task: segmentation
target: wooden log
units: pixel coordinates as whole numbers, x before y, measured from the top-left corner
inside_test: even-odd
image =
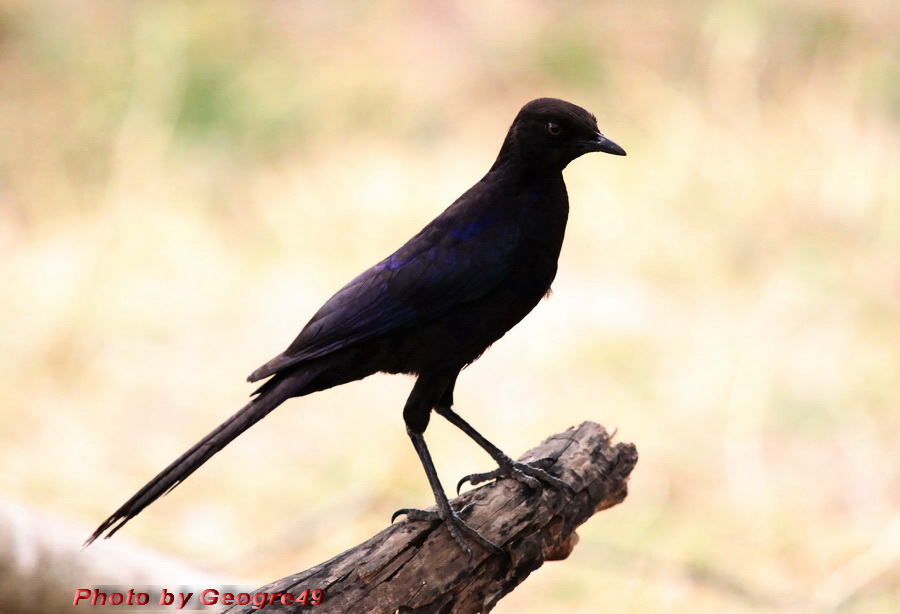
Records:
[[[574,494],[547,487],[540,491],[532,490],[513,479],[505,479],[468,491],[453,501],[454,510],[473,503],[463,520],[508,553],[508,557],[474,546],[471,561],[440,523],[402,520],[385,529],[372,538],[315,567],[281,579],[260,588],[255,593],[289,593],[295,597],[315,598],[317,588],[325,594],[319,605],[286,604],[281,597],[269,601],[265,612],[318,612],[323,614],[450,613],[464,614],[488,611],[546,561],[564,560],[578,542],[576,529],[595,513],[621,503],[626,496],[628,478],[639,457],[632,443],[612,443],[606,430],[598,424],[587,422],[551,437],[519,459],[524,461],[547,457],[556,459],[548,471],[572,485]],[[228,614],[256,612],[251,605],[228,607]]]

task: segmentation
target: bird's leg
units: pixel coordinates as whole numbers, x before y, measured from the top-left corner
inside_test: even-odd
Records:
[[[451,535],[471,560],[472,552],[469,541],[475,542],[486,550],[503,554],[502,550],[495,544],[481,535],[462,520],[461,514],[466,512],[471,505],[464,507],[458,512],[452,508],[441,484],[423,435],[434,402],[430,399],[440,398],[448,382],[451,387],[455,379],[434,381],[431,377],[419,376],[404,410],[404,418],[407,424],[407,432],[420,459],[434,496],[438,511],[428,511],[410,508],[399,509],[392,515],[392,522],[400,515],[405,515],[412,520],[444,521]]]
[[[443,520],[454,539],[471,559],[472,551],[468,540],[474,541],[487,550],[492,551],[503,552],[498,546],[484,537],[464,522],[460,515],[468,510],[471,504],[458,512],[452,508],[443,489],[424,439],[423,434],[415,432],[408,428],[408,434],[421,461],[433,493],[438,508],[436,512],[409,508],[397,510],[392,517],[392,522],[400,515],[404,515],[414,520]]]
[[[478,432],[460,416],[450,408],[451,403],[442,403],[434,409],[438,414],[443,416],[452,424],[456,426],[471,438],[489,454],[498,463],[498,468],[493,471],[473,474],[464,477],[457,483],[457,492],[466,481],[474,486],[487,481],[504,477],[511,477],[524,484],[534,489],[540,489],[542,482],[571,493],[574,491],[569,484],[551,475],[545,470],[553,464],[555,459],[548,457],[526,463],[513,460]]]

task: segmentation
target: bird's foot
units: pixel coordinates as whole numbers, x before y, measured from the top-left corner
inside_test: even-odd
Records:
[[[498,468],[492,471],[472,474],[464,477],[457,483],[457,494],[466,482],[474,486],[491,480],[495,480],[506,477],[511,477],[521,483],[534,490],[542,490],[543,482],[559,490],[565,490],[570,494],[574,494],[573,488],[566,482],[549,474],[546,469],[553,465],[555,459],[551,457],[545,457],[529,462],[521,462],[515,461],[505,456],[498,461]]]
[[[463,521],[461,516],[469,511],[474,503],[469,503],[457,511],[450,508],[448,513],[444,513],[440,508],[435,511],[422,510],[414,508],[405,508],[397,510],[392,516],[392,524],[398,516],[403,515],[412,520],[433,522],[444,521],[451,535],[471,561],[473,553],[469,542],[473,542],[489,552],[500,554],[504,556],[508,556],[502,549]]]

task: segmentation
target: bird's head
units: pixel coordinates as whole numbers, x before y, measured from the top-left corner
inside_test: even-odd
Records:
[[[498,158],[498,163],[511,156],[526,164],[533,169],[561,170],[573,160],[586,153],[601,152],[624,156],[625,150],[600,132],[595,117],[585,109],[565,101],[553,98],[541,98],[531,101],[522,107],[509,130]]]

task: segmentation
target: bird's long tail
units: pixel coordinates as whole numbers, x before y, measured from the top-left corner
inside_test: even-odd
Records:
[[[110,537],[126,523],[153,502],[173,489],[225,446],[289,398],[297,395],[298,388],[302,389],[295,376],[278,382],[272,381],[273,386],[265,386],[266,391],[256,397],[236,413],[193,446],[151,480],[100,525],[83,545],[87,546],[106,532],[106,538]]]

